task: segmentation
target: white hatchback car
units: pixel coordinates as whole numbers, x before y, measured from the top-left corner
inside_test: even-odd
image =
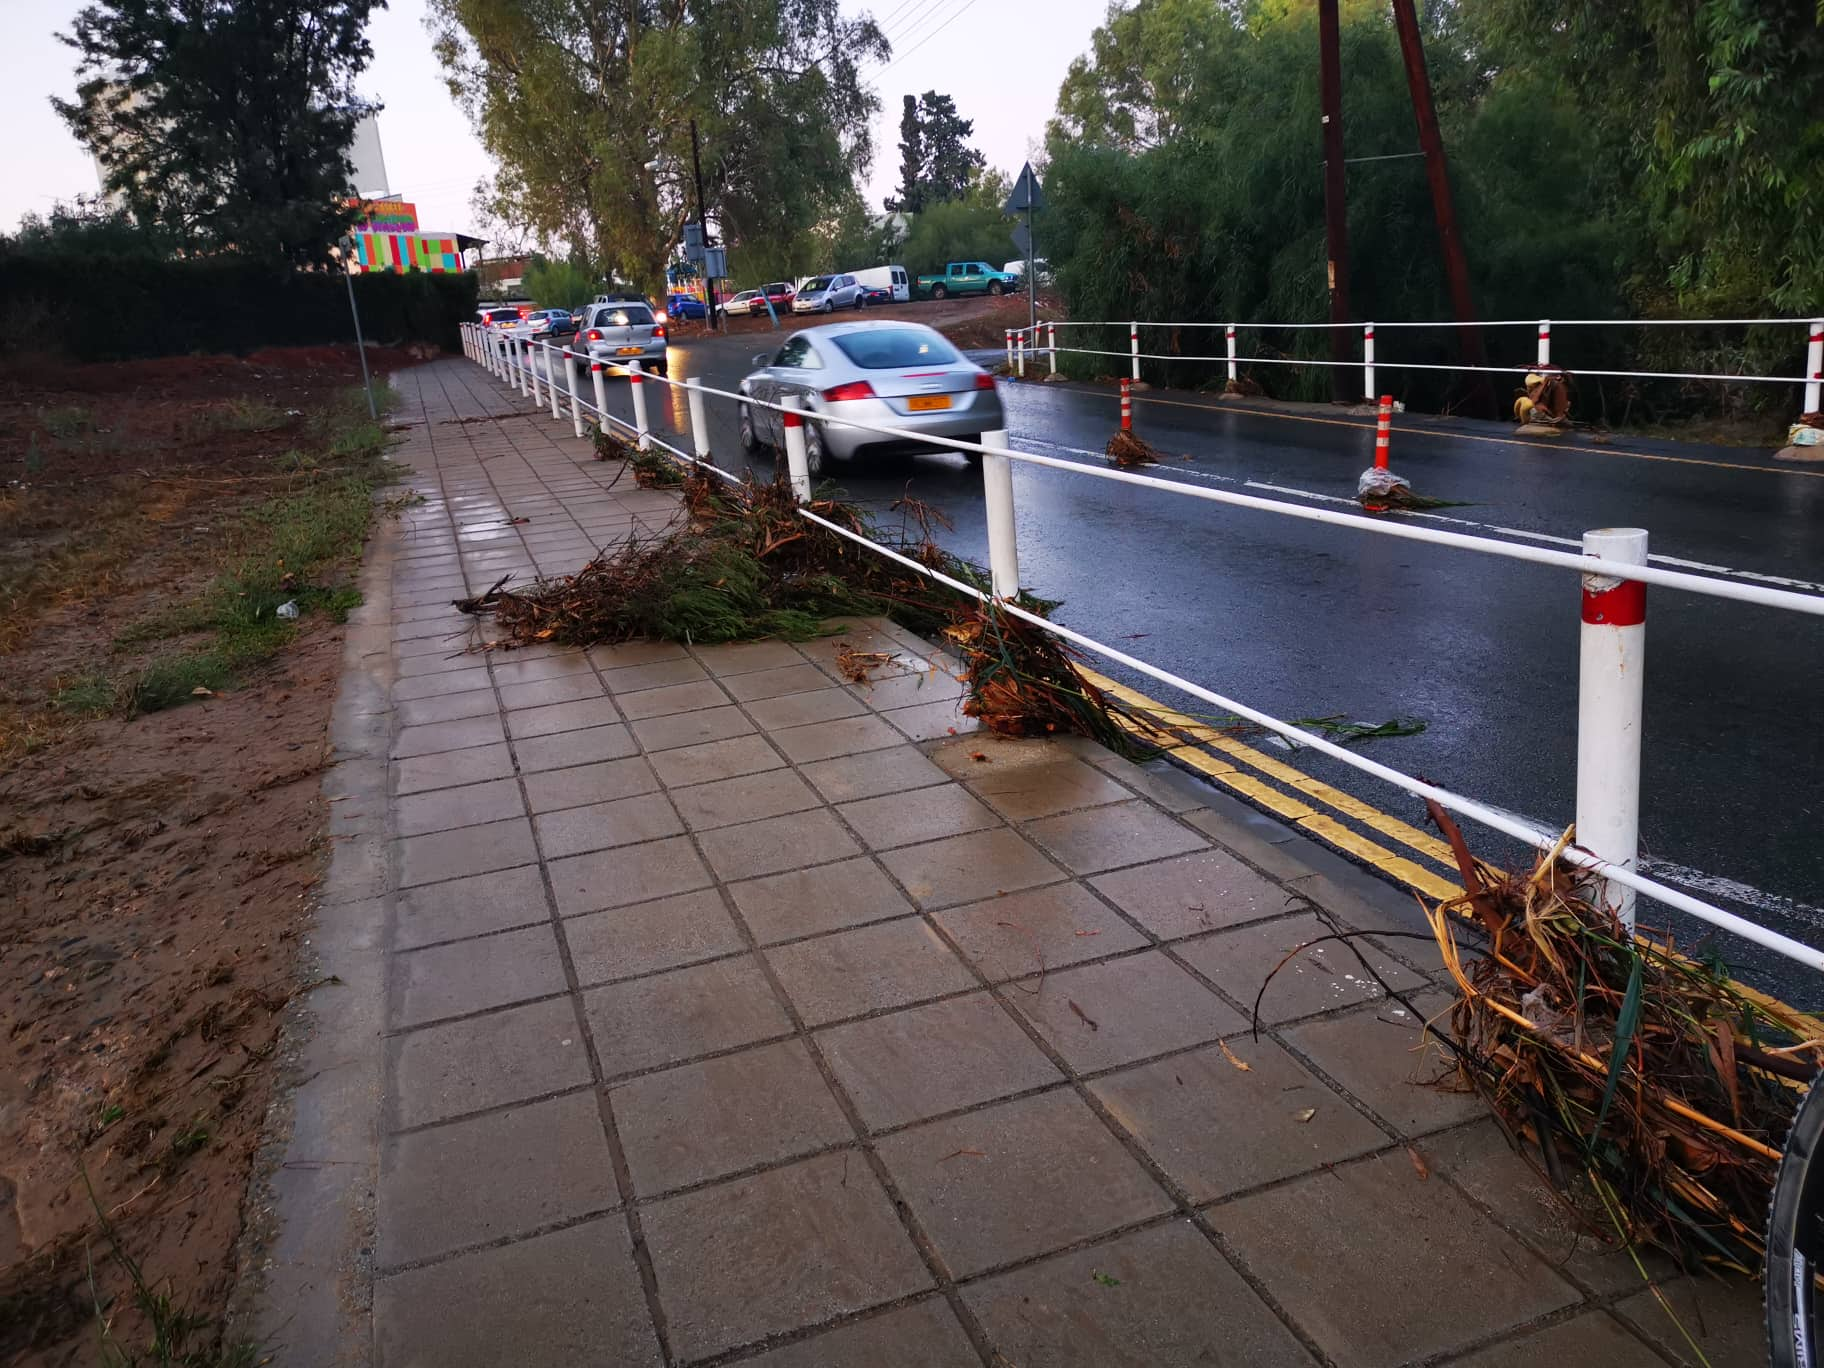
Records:
[[[851,273],[812,277],[796,293],[792,306],[793,313],[830,313],[839,308],[853,308],[858,310],[864,307],[865,290]]]

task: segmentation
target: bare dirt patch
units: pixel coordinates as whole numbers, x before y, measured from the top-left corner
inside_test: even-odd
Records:
[[[0,856],[0,1361],[43,1366],[96,1363],[101,1325],[134,1353],[159,1329],[187,1352],[149,1361],[219,1366],[244,1361],[218,1342],[283,1006],[298,992],[335,993],[337,984],[303,985],[294,978],[295,952],[324,856],[326,724],[336,685],[341,633],[330,610],[307,611],[297,626],[253,622],[254,648],[227,655],[229,679],[164,711],[136,712],[132,682],[162,662],[215,658],[240,606],[262,595],[345,596],[351,559],[328,555],[290,570],[261,563],[268,545],[347,546],[351,503],[357,546],[367,507],[348,426],[348,385],[360,377],[353,351],[331,349],[57,369],[44,364],[0,374]],[[343,520],[304,542],[288,520],[320,518],[327,506]],[[121,1253],[143,1273],[140,1295]]]

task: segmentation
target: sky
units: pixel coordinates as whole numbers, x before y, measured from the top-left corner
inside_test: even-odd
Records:
[[[934,89],[954,96],[961,117],[975,120],[974,143],[992,165],[1012,175],[1037,145],[1069,62],[1088,48],[1091,32],[1105,17],[1109,0],[841,0],[845,14],[873,13],[895,48],[887,64],[869,63],[864,75],[882,100],[874,128],[875,159],[863,189],[876,212],[896,181],[898,124],[904,95]],[[490,160],[444,86],[423,25],[424,0],[395,0],[369,23],[375,60],[358,83],[363,93],[384,103],[378,124],[392,191],[416,204],[425,229],[467,231],[476,227],[470,200],[474,184],[492,170]],[[12,231],[22,215],[97,190],[95,166],[49,106],[49,97],[74,93],[76,54],[53,37],[67,28],[83,0],[8,0],[0,14],[0,125],[8,132],[10,174],[0,178],[0,231]]]

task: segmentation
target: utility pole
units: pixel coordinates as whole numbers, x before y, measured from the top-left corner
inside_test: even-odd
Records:
[[[1454,209],[1445,154],[1413,0],[1391,0],[1428,177],[1448,285],[1457,322],[1460,348],[1465,364],[1483,367],[1488,363],[1482,335],[1477,323],[1465,253]],[[1497,409],[1487,373],[1472,373],[1471,391],[1486,416],[1495,416]]]
[[[1332,325],[1350,323],[1349,276],[1338,0],[1318,0],[1320,47],[1320,94],[1324,156],[1324,188],[1327,256],[1327,284]],[[1350,329],[1334,325],[1330,330],[1332,394],[1337,401],[1344,402],[1361,397],[1350,393],[1354,371],[1350,354]]]
[[[702,244],[706,254],[704,261],[708,322],[712,330],[717,328],[717,294],[714,279],[707,275],[707,248],[712,245],[707,230],[704,188],[700,160],[697,124],[694,115],[690,120],[693,168],[698,210],[698,221]]]

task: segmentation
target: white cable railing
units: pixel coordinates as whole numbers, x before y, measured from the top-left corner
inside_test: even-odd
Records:
[[[581,399],[569,364],[567,395],[557,393],[554,355],[573,361],[580,352],[538,343],[554,417],[567,396],[579,437],[583,413],[633,434],[640,448],[655,448],[731,482],[740,478],[713,465],[702,399],[710,396],[782,414],[789,479],[802,504],[810,502],[810,486],[802,424],[809,420],[983,457],[992,595],[929,568],[800,507],[801,516],[968,596],[997,600],[999,608],[1074,645],[1296,742],[1397,788],[1545,852],[1557,847],[1560,833],[1367,758],[1339,744],[1019,607],[1017,543],[1012,512],[1011,464],[1018,462],[1289,518],[1576,571],[1584,585],[1583,649],[1580,674],[1578,844],[1564,847],[1563,859],[1606,880],[1609,900],[1631,925],[1637,892],[1815,970],[1824,970],[1824,952],[1638,872],[1639,681],[1646,584],[1814,616],[1824,616],[1824,597],[1647,565],[1645,532],[1611,529],[1585,535],[1585,546],[1610,546],[1626,557],[1572,553],[1436,530],[1210,489],[1013,450],[1004,431],[984,433],[982,442],[969,442],[802,409],[793,401],[776,404],[687,380],[646,375],[636,362],[591,364],[596,403]],[[465,352],[500,378],[532,394],[541,371],[529,341],[465,324]],[[694,453],[655,437],[647,420],[642,386],[653,381],[687,392]],[[632,383],[634,423],[605,411],[604,364],[624,370]]]
[[[1800,414],[1817,413],[1824,390],[1824,318],[1743,318],[1739,319],[1499,320],[1469,324],[1439,320],[1351,323],[1219,323],[1200,320],[1171,321],[1055,320],[1006,331],[1007,365],[1023,378],[1026,354],[1049,359],[1051,373],[1057,373],[1057,356],[1072,354],[1126,360],[1133,383],[1142,381],[1141,362],[1223,364],[1229,381],[1238,379],[1241,365],[1261,365],[1362,370],[1364,398],[1376,397],[1376,366],[1405,370],[1511,375],[1566,369],[1552,359],[1553,328],[1777,326],[1804,330],[1803,373],[1798,375],[1764,375],[1721,372],[1679,372],[1572,367],[1578,376],[1605,378],[1790,386],[1800,389]],[[1455,329],[1464,328],[1536,328],[1535,358],[1531,364],[1506,366],[1408,361],[1377,355],[1376,332],[1391,329]],[[1237,343],[1240,332],[1338,330],[1359,330],[1362,336],[1360,361],[1242,354]],[[1141,329],[1199,329],[1224,328],[1227,350],[1219,355],[1142,352]],[[1058,329],[1127,328],[1128,350],[1058,345]]]

